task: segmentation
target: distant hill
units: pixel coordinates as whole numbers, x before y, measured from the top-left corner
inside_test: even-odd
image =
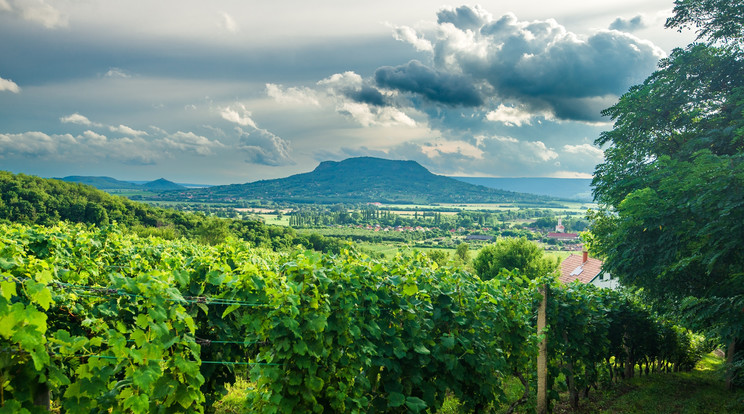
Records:
[[[285,178],[183,191],[162,193],[159,198],[170,199],[186,199],[208,201],[261,199],[287,202],[332,203],[383,202],[388,203],[481,203],[520,202],[528,204],[541,204],[551,202],[547,198],[533,195],[493,189],[456,180],[452,178],[433,174],[415,161],[402,161],[368,157],[359,157],[339,161],[323,161],[311,172],[294,175]]]
[[[482,177],[458,177],[456,176],[451,178],[472,184],[485,186],[491,188],[554,197],[562,199],[581,201],[593,201],[591,189],[591,179],[567,178],[504,178]]]
[[[161,178],[156,180],[143,184],[139,187],[152,191],[161,191],[174,190],[185,189],[186,187],[163,178]]]
[[[99,225],[105,225],[115,222],[122,228],[145,236],[155,235],[167,238],[185,237],[207,243],[219,243],[230,235],[246,241],[254,245],[278,250],[292,248],[300,244],[317,250],[338,252],[343,246],[341,242],[316,235],[306,237],[287,227],[266,225],[259,221],[250,220],[221,219],[169,209],[159,208],[107,193],[88,185],[21,174],[0,171],[0,223],[13,223],[54,225],[61,221]],[[39,245],[35,249],[48,248]]]
[[[186,187],[162,178],[149,182],[140,183],[124,181],[105,176],[70,176],[58,179],[64,181],[89,185],[101,190],[144,190],[156,192],[163,191],[185,189]]]
[[[125,181],[121,181],[108,176],[68,176],[58,179],[63,181],[84,184],[92,186],[98,189],[106,190],[117,189],[138,189],[142,187],[137,184]]]

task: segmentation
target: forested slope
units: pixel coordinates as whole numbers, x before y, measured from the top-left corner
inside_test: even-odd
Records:
[[[89,224],[99,226],[115,223],[141,235],[155,235],[170,239],[184,237],[212,244],[223,241],[230,236],[249,242],[254,245],[276,249],[290,248],[296,245],[326,251],[339,251],[340,245],[338,241],[314,235],[308,236],[300,235],[290,228],[266,225],[259,221],[251,220],[227,220],[154,207],[118,196],[114,196],[86,185],[0,171],[0,221],[28,224],[53,225],[60,221]]]

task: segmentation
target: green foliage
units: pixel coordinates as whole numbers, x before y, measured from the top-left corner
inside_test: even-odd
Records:
[[[694,27],[707,44],[693,44],[684,49],[676,49],[643,84],[634,86],[613,106],[602,112],[615,121],[613,129],[602,134],[596,143],[605,146],[605,162],[597,166],[593,183],[600,208],[592,217],[593,247],[606,259],[603,265],[625,285],[643,288],[648,298],[667,311],[683,317],[688,326],[716,335],[725,343],[744,336],[744,319],[741,305],[744,299],[744,230],[741,218],[744,214],[744,53],[741,47],[744,10],[740,2],[713,0],[696,1],[678,0],[675,4],[675,15],[667,21],[667,26],[681,29]]]
[[[460,402],[465,410],[476,411],[509,403],[505,390],[512,375],[529,378],[534,369],[538,338],[534,328],[534,310],[539,300],[537,284],[556,283],[545,277],[533,281],[514,272],[486,281],[454,268],[436,266],[426,255],[416,252],[383,263],[344,249],[334,256],[307,251],[283,254],[253,249],[235,239],[212,246],[191,241],[141,238],[111,225],[97,228],[65,224],[49,227],[14,225],[0,225],[0,386],[0,406],[7,410],[31,409],[39,384],[45,384],[64,411],[75,412],[98,410],[117,412],[210,412],[242,371],[251,373],[242,408],[247,412],[422,412],[441,408],[449,396]],[[625,320],[608,313],[618,298],[586,287],[553,287],[555,308],[548,335],[554,346],[553,361],[573,361],[578,384],[589,384],[599,376],[597,364],[611,349],[613,320]],[[654,323],[632,331],[625,329],[620,336],[623,345],[645,350],[629,342],[650,331]],[[626,313],[641,321],[649,315],[630,306]],[[680,340],[670,350],[682,349],[693,342]]]
[[[457,258],[464,263],[466,263],[470,260],[469,253],[469,244],[467,243],[460,243],[457,247],[455,253],[455,257]]]
[[[4,365],[0,364],[0,375],[4,380],[5,407],[32,407],[32,384],[46,383],[68,411],[88,411],[95,407],[117,411],[199,411],[212,405],[235,378],[235,366],[248,365],[255,385],[246,398],[248,412],[371,411],[395,411],[401,407],[416,412],[441,406],[448,391],[474,409],[504,398],[503,381],[515,372],[529,372],[536,341],[531,322],[532,291],[512,282],[486,283],[463,272],[436,267],[422,254],[400,257],[388,264],[346,252],[336,257],[307,252],[288,256],[248,249],[247,244],[231,241],[212,247],[183,240],[141,239],[112,227],[96,229],[65,225],[49,227],[0,226],[0,260],[4,279],[0,285],[0,328]]]
[[[631,414],[666,413],[695,414],[699,413],[740,414],[744,405],[744,390],[729,391],[724,388],[720,368],[723,361],[719,358],[712,355],[706,355],[706,365],[699,364],[693,371],[672,373],[664,375],[652,375],[639,377],[611,386],[591,391],[591,398],[585,400],[578,412],[587,413],[618,413]],[[557,403],[554,412],[575,412],[566,403]]]
[[[153,207],[109,194],[88,186],[0,171],[0,221],[30,224],[55,225],[59,220],[101,226],[115,222],[144,237],[153,236],[171,240],[181,237],[191,238],[212,245],[220,243],[230,237],[235,237],[249,242],[255,246],[265,247],[277,250],[285,250],[300,245],[321,251],[338,253],[343,243],[317,235],[311,235],[308,240],[289,228],[265,225],[259,221],[245,220],[223,220],[213,217]]]
[[[665,28],[676,28],[680,30],[687,28],[695,28],[699,39],[706,39],[712,43],[719,42],[726,43],[744,39],[744,5],[738,1],[724,0],[675,0],[674,16],[666,20]]]
[[[568,285],[553,285],[548,291],[548,347],[550,359],[549,368],[549,385],[551,398],[556,399],[560,388],[557,382],[559,377],[565,378],[571,404],[577,408],[580,391],[600,383],[609,383],[621,376],[632,377],[637,364],[642,372],[644,363],[647,370],[651,365],[656,371],[667,364],[672,364],[674,370],[691,370],[702,357],[704,345],[702,338],[657,317],[633,295],[576,282]],[[617,371],[621,364],[625,370]]]
[[[535,243],[524,238],[500,238],[497,242],[486,246],[480,250],[473,263],[476,274],[483,280],[489,280],[497,277],[502,270],[514,271],[530,279],[534,279],[554,274],[558,267],[558,262],[543,256],[544,252],[542,248]]]
[[[442,250],[431,250],[426,253],[429,258],[440,266],[444,266],[448,262],[449,258],[449,254]]]

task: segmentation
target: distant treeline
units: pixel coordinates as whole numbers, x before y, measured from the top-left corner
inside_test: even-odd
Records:
[[[320,251],[337,252],[344,246],[344,242],[315,235],[301,235],[290,228],[266,225],[260,221],[248,220],[221,219],[198,213],[189,213],[168,209],[158,208],[117,196],[110,195],[91,186],[0,171],[0,222],[14,222],[28,224],[52,225],[60,221],[101,226],[115,223],[141,235],[154,235],[170,239],[183,237],[213,244],[220,242],[229,237],[234,237],[248,242],[255,246],[279,250],[299,245]]]
[[[359,209],[349,209],[342,204],[330,207],[300,208],[289,213],[289,225],[293,227],[319,227],[337,225],[377,225],[385,227],[410,226],[414,227],[419,226],[431,229],[449,230],[454,228],[479,229],[486,227],[496,230],[505,230],[511,226],[506,222],[517,220],[525,220],[536,219],[529,227],[548,232],[553,231],[559,222],[553,211],[546,209],[528,209],[493,211],[456,210],[458,214],[443,214],[439,211],[433,211],[425,209],[417,210],[410,210],[413,214],[401,215],[389,210],[370,205]],[[580,232],[586,229],[588,222],[580,217],[567,217],[563,219],[563,224],[568,231]]]

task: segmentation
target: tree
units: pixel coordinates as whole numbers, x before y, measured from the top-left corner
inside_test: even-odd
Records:
[[[601,134],[595,144],[606,145],[604,162],[597,166],[593,183],[595,199],[601,207],[592,216],[593,247],[606,258],[604,266],[624,284],[643,288],[649,298],[668,309],[676,309],[691,327],[714,333],[729,344],[732,354],[737,340],[744,338],[744,166],[744,53],[741,49],[744,19],[744,7],[740,2],[717,0],[677,0],[675,4],[675,15],[667,21],[667,27],[680,28],[697,27],[698,39],[708,42],[675,50],[643,84],[634,86],[614,105],[602,112],[614,121],[613,129]]]
[[[744,3],[736,0],[675,0],[674,16],[667,20],[665,27],[681,29],[695,28],[699,39],[706,39],[712,43],[719,42],[728,43],[744,37]]]
[[[558,268],[558,263],[543,256],[543,250],[535,243],[522,237],[520,238],[500,238],[496,243],[484,246],[474,260],[473,265],[477,275],[483,280],[489,280],[495,278],[502,270],[515,271],[531,279],[551,274]]]
[[[469,244],[467,243],[461,243],[456,247],[455,257],[459,258],[463,263],[467,263],[469,259]]]
[[[444,266],[447,262],[449,258],[449,256],[445,251],[441,250],[431,250],[426,253],[429,258],[440,266]]]

